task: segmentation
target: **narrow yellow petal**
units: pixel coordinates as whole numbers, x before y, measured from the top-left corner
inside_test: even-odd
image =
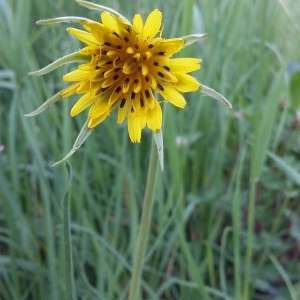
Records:
[[[155,103],[156,101],[154,108],[152,109],[148,109],[147,114],[147,125],[151,130],[156,132],[157,131],[161,129],[162,123],[162,111],[160,105],[156,99]]]
[[[105,111],[103,114],[98,117],[94,119],[90,119],[89,124],[88,122],[88,127],[91,128],[93,128],[99,124],[109,115],[109,111]]]
[[[200,70],[200,65],[201,59],[193,58],[174,58],[176,59],[171,59],[168,65],[170,67],[171,71],[171,72],[178,73],[186,73],[198,70],[199,68]]]
[[[91,94],[89,91],[88,93],[84,94],[76,103],[72,108],[70,114],[73,117],[77,115],[92,104],[94,103],[95,99]]]
[[[131,142],[136,143],[138,142],[139,143],[141,139],[141,127],[139,118],[136,114],[135,112],[130,112],[128,116],[128,131]]]
[[[169,39],[161,41],[161,42],[155,49],[156,52],[164,52],[165,54],[165,56],[169,57],[181,50],[184,46],[184,42],[182,39],[178,38],[172,38],[174,39]]]
[[[143,35],[144,37],[148,37],[151,39],[156,35],[161,27],[162,17],[162,13],[157,9],[155,9],[148,17],[145,23],[145,25],[143,31]]]
[[[114,17],[109,13],[105,11],[101,14],[101,16],[102,22],[105,27],[113,32],[117,32],[118,33],[119,31],[117,23]]]
[[[71,34],[73,35],[81,41],[89,45],[94,45],[99,43],[92,34],[89,33],[78,29],[72,28],[67,28],[67,31]]]
[[[161,88],[157,89],[160,94],[167,100],[174,105],[181,108],[184,108],[186,104],[186,102],[184,98],[176,89],[169,85],[161,85],[162,90]]]
[[[138,33],[142,35],[143,33],[144,26],[143,23],[142,18],[140,14],[136,14],[133,19],[133,25]]]
[[[80,81],[88,79],[90,73],[89,71],[85,71],[77,69],[77,70],[70,72],[63,76],[63,80],[66,81],[70,82],[73,81]]]
[[[73,84],[64,89],[61,93],[61,97],[64,98],[66,98],[74,94],[75,94],[77,89],[80,84],[80,82],[77,82]]]
[[[132,105],[132,102],[128,100],[124,97],[122,101],[121,100],[120,108],[118,110],[117,123],[120,124],[123,122],[126,116],[129,109],[131,109]]]
[[[104,95],[103,93],[91,107],[88,114],[90,118],[95,119],[99,117],[105,112],[109,111],[108,98],[109,100],[110,93],[105,93]]]
[[[179,73],[177,76],[178,81],[176,85],[173,86],[179,91],[182,92],[188,92],[197,91],[200,87],[200,83],[193,77],[187,74],[183,74]]]

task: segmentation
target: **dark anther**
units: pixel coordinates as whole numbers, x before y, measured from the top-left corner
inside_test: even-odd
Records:
[[[109,61],[105,63],[108,65],[114,63],[111,61]]]
[[[122,46],[120,45],[116,45],[116,49],[122,49]]]
[[[136,95],[133,91],[131,94],[131,100],[134,100],[135,99],[135,95]]]
[[[121,68],[115,68],[114,71],[115,73],[119,71]]]
[[[129,42],[129,38],[128,37],[124,37],[125,42]]]
[[[101,53],[105,55],[107,54],[107,51],[106,50],[102,50]]]
[[[128,83],[130,79],[128,78],[127,77],[124,81],[125,85],[126,84]]]
[[[133,58],[132,61],[134,63],[138,62],[137,61],[137,58]]]
[[[137,79],[135,79],[134,82],[134,84],[137,84],[139,80]]]
[[[155,66],[159,66],[159,63],[155,61],[156,62],[153,62],[154,67]]]
[[[120,92],[122,88],[121,88],[119,85],[115,91],[117,93],[119,93]]]
[[[114,35],[118,37],[120,36],[115,32],[113,32]]]
[[[165,70],[170,71],[170,68],[167,66],[163,66],[163,67]]]
[[[104,45],[109,46],[111,46],[111,43],[107,42],[105,42]]]
[[[157,87],[162,91],[164,91],[164,88],[159,84],[157,84]]]
[[[150,98],[151,97],[150,93],[148,89],[146,89],[145,92],[147,98]]]
[[[163,78],[166,76],[161,72],[158,72],[158,75]]]
[[[124,98],[121,100],[120,107],[121,108],[123,108],[126,102],[126,98]]]
[[[140,103],[141,107],[144,107],[144,101],[142,97],[140,100]]]
[[[115,62],[118,62],[120,59],[120,57],[117,57],[115,60]]]
[[[150,49],[154,47],[154,45],[153,44],[149,44],[148,47]]]
[[[119,77],[119,75],[116,75],[112,78],[115,80],[117,80]]]
[[[139,73],[140,72],[142,71],[142,67],[140,65],[138,68]]]
[[[158,52],[158,55],[165,55],[165,52],[161,51],[163,52]]]
[[[133,46],[137,49],[139,49],[139,46],[136,44]]]
[[[148,84],[149,82],[150,81],[148,76],[145,76],[145,79]]]

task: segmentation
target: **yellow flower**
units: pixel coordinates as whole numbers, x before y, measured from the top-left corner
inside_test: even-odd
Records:
[[[135,15],[132,24],[123,18],[105,11],[101,15],[102,23],[86,20],[80,21],[86,31],[79,30],[74,28],[70,28],[66,30],[88,46],[80,50],[80,54],[88,57],[89,61],[81,65],[75,70],[65,75],[62,80],[74,83],[62,91],[61,97],[65,98],[75,94],[83,94],[71,110],[71,116],[75,116],[90,106],[88,117],[88,128],[93,128],[103,121],[114,108],[118,109],[117,123],[121,124],[127,116],[129,136],[132,142],[141,142],[141,130],[146,126],[154,132],[160,131],[162,124],[162,110],[156,96],[156,92],[169,102],[178,107],[183,108],[186,102],[181,92],[189,92],[198,90],[200,86],[196,79],[186,73],[200,69],[200,59],[192,58],[172,58],[173,54],[181,50],[185,44],[184,39],[162,39],[161,34],[162,13],[156,9],[148,17],[144,25],[140,14]]]
[[[204,85],[188,74],[199,69],[201,60],[196,58],[172,58],[172,56],[183,48],[205,37],[207,34],[193,34],[180,38],[162,39],[162,13],[156,9],[148,17],[144,25],[140,14],[135,15],[132,24],[116,11],[105,6],[82,0],[76,0],[78,4],[88,8],[102,11],[102,24],[85,18],[71,16],[41,20],[36,23],[42,25],[53,24],[63,22],[80,22],[87,31],[84,31],[68,27],[67,31],[86,44],[84,48],[61,58],[40,70],[28,73],[32,75],[43,75],[66,63],[78,62],[83,63],[75,70],[63,76],[64,81],[73,83],[44,102],[37,110],[25,115],[29,117],[38,115],[58,100],[77,94],[83,94],[71,110],[71,116],[75,116],[89,107],[88,117],[79,134],[71,150],[64,158],[53,165],[57,165],[72,156],[88,137],[94,128],[104,120],[114,108],[118,108],[117,123],[122,123],[127,116],[129,136],[132,142],[140,142],[142,129],[146,126],[152,130],[158,153],[161,168],[163,168],[162,110],[156,97],[158,93],[167,101],[178,107],[183,108],[186,102],[181,93],[196,91],[222,102],[231,108],[231,104],[219,93]]]

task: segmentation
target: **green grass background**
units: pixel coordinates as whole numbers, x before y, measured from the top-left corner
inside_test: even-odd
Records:
[[[254,299],[300,299],[300,153],[299,80],[291,70],[299,70],[300,52],[300,2],[293,0],[200,0],[174,1],[118,0],[94,2],[112,7],[130,19],[138,12],[145,18],[155,7],[163,11],[164,37],[177,37],[193,33],[208,33],[208,38],[185,49],[180,55],[203,58],[202,68],[194,74],[200,81],[223,94],[233,105],[232,112],[220,103],[198,94],[186,94],[187,106],[183,111],[168,105],[164,121],[165,171],[158,176],[154,210],[142,281],[142,299]],[[86,118],[86,113],[71,119],[69,112],[77,97],[60,101],[35,118],[23,118],[24,114],[33,111],[52,95],[67,85],[62,82],[62,76],[76,66],[66,65],[43,77],[29,77],[26,73],[40,68],[60,57],[78,49],[83,46],[66,32],[67,23],[40,27],[34,23],[39,19],[70,15],[99,19],[99,13],[79,6],[72,0],[0,0],[0,300],[48,300],[65,299],[64,262],[62,231],[62,200],[68,184],[68,175],[64,165],[50,169],[51,164],[60,159],[70,150]],[[112,113],[110,117],[98,127],[70,160],[73,170],[73,182],[71,198],[72,242],[77,299],[127,299],[132,266],[145,185],[151,133],[144,129],[141,144],[130,144],[126,125],[116,125],[116,114]]]

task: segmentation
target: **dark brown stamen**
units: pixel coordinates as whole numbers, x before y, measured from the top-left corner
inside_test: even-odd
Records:
[[[157,84],[157,87],[162,91],[164,91],[164,88],[159,84]]]
[[[119,75],[116,75],[112,78],[115,80],[117,80],[119,77]]]
[[[128,37],[124,37],[125,42],[129,42],[129,38]]]
[[[135,95],[136,95],[133,91],[131,94],[131,100],[134,100],[135,99]]]
[[[158,55],[165,55],[165,52],[161,51],[163,52],[158,52]]]
[[[150,81],[148,76],[145,76],[145,79],[148,84],[149,82]]]
[[[118,37],[121,37],[115,32],[113,32],[114,35]]]
[[[166,76],[161,72],[158,72],[158,75],[163,78]]]
[[[122,88],[121,88],[119,85],[115,91],[115,93],[119,93],[120,92]]]
[[[149,44],[148,47],[150,49],[154,47],[154,45],[153,44]]]
[[[107,42],[105,42],[104,45],[109,46],[111,46],[111,43]]]
[[[106,55],[107,53],[107,51],[106,50],[102,50],[102,54]]]
[[[140,65],[138,68],[139,73],[140,72],[142,71],[142,67]]]
[[[127,77],[124,81],[125,85],[126,84],[128,83],[130,79],[128,78]]]
[[[124,98],[121,100],[120,107],[121,108],[123,108],[126,102],[126,98]]]
[[[163,66],[163,67],[165,70],[170,71],[170,68],[167,66]]]
[[[120,45],[116,45],[116,49],[122,49],[122,46]]]
[[[121,68],[116,68],[115,67],[114,72],[118,72]]]
[[[136,44],[133,46],[137,49],[139,49],[139,46]]]
[[[140,100],[140,103],[141,107],[144,107],[144,101],[142,97]]]
[[[154,67],[155,66],[159,66],[159,63],[155,61],[156,62],[153,62]]]
[[[114,63],[111,61],[109,61],[105,63],[108,65]]]
[[[146,89],[145,92],[147,98],[150,98],[151,97],[150,93],[148,89]]]
[[[137,84],[139,80],[137,79],[135,79],[134,82],[134,84]]]

